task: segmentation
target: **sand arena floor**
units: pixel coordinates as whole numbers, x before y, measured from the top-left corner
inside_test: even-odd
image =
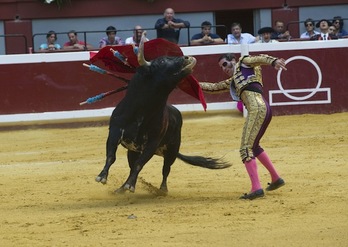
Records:
[[[111,169],[108,184],[104,185],[94,182],[95,177],[104,165],[105,145],[108,129],[106,125],[97,122],[76,127],[37,126],[29,129],[0,130],[0,199],[0,246],[201,246],[342,246],[348,246],[348,173],[347,152],[348,132],[347,128],[348,114],[283,116],[274,117],[261,143],[286,181],[286,186],[273,192],[268,192],[264,198],[251,201],[238,200],[239,196],[250,189],[250,182],[238,153],[241,131],[244,119],[239,113],[232,111],[212,114],[184,115],[181,153],[186,154],[222,157],[234,164],[231,168],[223,170],[209,170],[188,165],[178,160],[174,164],[168,181],[169,193],[166,197],[158,196],[156,191],[161,181],[162,158],[155,157],[145,166],[140,175],[135,193],[117,194],[112,193],[125,181],[129,171],[124,148],[119,148],[117,161]],[[265,187],[270,178],[265,169],[259,165],[259,172],[262,183]]]

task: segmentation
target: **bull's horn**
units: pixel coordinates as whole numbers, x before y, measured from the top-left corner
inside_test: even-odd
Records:
[[[137,55],[138,59],[138,63],[140,64],[140,66],[146,65],[144,66],[150,66],[151,64],[151,63],[145,60],[144,53],[144,43],[146,40],[146,32],[145,30],[142,34],[141,40],[139,45],[138,56]]]

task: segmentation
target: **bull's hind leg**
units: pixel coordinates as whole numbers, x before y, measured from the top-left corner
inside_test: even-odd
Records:
[[[120,128],[110,127],[109,134],[106,145],[106,160],[104,168],[96,178],[96,182],[101,182],[102,184],[106,184],[110,167],[116,160],[116,153],[118,145],[119,145],[122,134],[122,130]]]
[[[162,176],[163,178],[160,186],[160,190],[165,193],[169,192],[168,191],[167,183],[167,179],[171,170],[171,165],[175,162],[178,150],[178,148],[177,147],[173,148],[169,148],[167,152],[164,155],[164,159],[162,171]]]
[[[133,167],[137,159],[139,158],[140,154],[139,152],[135,152],[130,150],[128,150],[127,155],[128,163],[131,170],[135,168]],[[136,180],[135,183],[132,185],[128,184],[127,181],[122,185],[122,186],[115,191],[115,192],[119,193],[123,193],[128,190],[132,192],[136,191],[135,190],[135,186]]]
[[[131,159],[130,172],[129,176],[123,186],[122,186],[124,190],[130,190],[128,191],[133,192],[135,191],[135,187],[139,173],[147,162],[152,158],[158,145],[158,141],[153,141],[148,143],[143,151],[143,152],[138,155],[137,155],[132,152],[127,153],[131,156]],[[151,139],[151,137],[148,138]]]

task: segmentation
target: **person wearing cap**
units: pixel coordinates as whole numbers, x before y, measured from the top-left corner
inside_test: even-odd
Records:
[[[201,32],[196,34],[192,36],[191,41],[191,45],[202,45],[215,44],[219,44],[224,43],[223,39],[221,39],[219,35],[212,33],[211,32],[211,28],[212,24],[208,21],[204,21],[201,25]]]
[[[102,38],[99,43],[99,48],[102,48],[108,45],[124,45],[124,43],[122,39],[120,37],[116,36],[117,32],[117,29],[113,26],[108,26],[106,30],[106,34],[107,36]]]
[[[348,37],[348,33],[347,31],[343,29],[344,24],[343,20],[341,16],[337,16],[333,17],[332,23],[335,27],[337,30],[337,35],[335,35],[339,38],[346,37]]]
[[[315,27],[315,21],[314,23],[313,19],[309,18],[304,21],[304,25],[306,29],[306,32],[302,33],[300,37],[302,39],[309,39],[313,36],[317,34],[319,34],[319,32],[314,29]]]
[[[320,33],[315,35],[310,38],[310,40],[329,40],[338,39],[338,37],[331,33],[329,33],[329,28],[331,25],[330,21],[329,21],[326,19],[321,19],[316,25],[317,28],[320,28]]]
[[[275,43],[280,42],[274,39],[271,39],[271,36],[274,31],[275,30],[271,27],[264,27],[260,29],[259,28],[258,33],[261,37],[261,39],[256,43]]]
[[[229,75],[229,79],[218,82],[199,82],[203,92],[210,93],[216,93],[230,91],[231,95],[234,100],[241,100],[248,112],[243,129],[240,147],[240,157],[245,166],[251,182],[251,191],[241,196],[240,199],[245,200],[251,200],[265,196],[261,185],[258,173],[257,159],[266,169],[270,173],[271,181],[266,188],[266,191],[273,191],[285,185],[285,181],[280,176],[273,163],[264,149],[260,145],[260,141],[270,123],[272,116],[271,108],[264,96],[262,72],[260,67],[264,65],[272,66],[275,70],[286,69],[285,59],[271,56],[265,54],[255,55],[248,55],[240,57],[238,61],[233,54],[223,54],[218,61],[219,65],[225,73]]]

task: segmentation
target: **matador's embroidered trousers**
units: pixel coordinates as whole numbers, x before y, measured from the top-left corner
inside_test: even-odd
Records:
[[[261,93],[245,90],[241,93],[241,98],[245,106],[248,111],[248,115],[244,124],[242,137],[241,142],[240,151],[240,155],[243,162],[248,161],[257,156],[263,152],[263,150],[259,144],[260,140],[264,134],[271,120],[272,116],[271,108],[268,103],[264,98]]]

